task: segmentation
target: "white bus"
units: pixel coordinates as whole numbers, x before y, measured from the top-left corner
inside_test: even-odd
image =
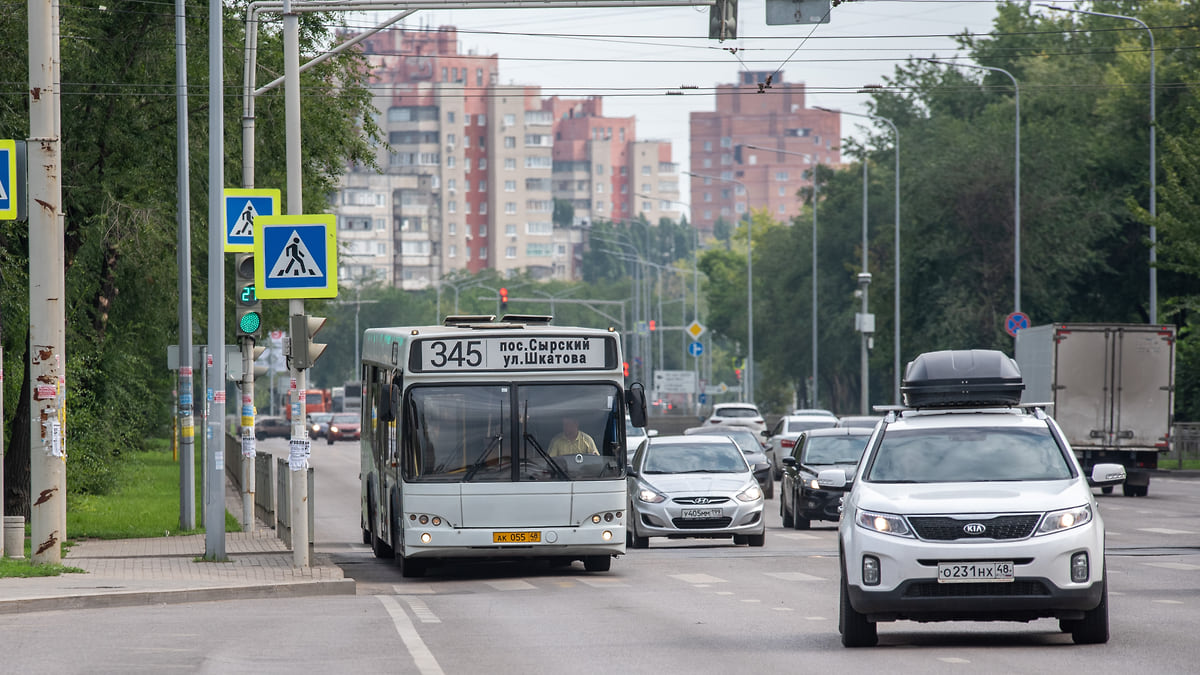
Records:
[[[404,577],[422,576],[429,566],[443,560],[479,558],[545,558],[565,565],[580,559],[587,571],[607,571],[626,545],[626,487],[625,416],[630,415],[635,426],[645,426],[645,392],[639,383],[625,391],[619,335],[615,331],[549,326],[550,317],[506,315],[499,323],[491,316],[449,316],[441,326],[367,329],[364,334],[361,463],[361,518],[364,540],[379,558],[395,557]]]

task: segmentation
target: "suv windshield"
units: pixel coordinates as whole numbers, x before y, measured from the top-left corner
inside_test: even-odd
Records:
[[[869,437],[865,435],[858,436],[822,437],[811,437],[803,447],[803,456],[800,461],[805,464],[814,465],[849,464],[857,463],[861,457]]]
[[[970,482],[993,481],[1060,480],[1072,477],[1072,470],[1060,447],[1048,428],[964,428],[886,430],[865,474],[865,480],[872,482]]]

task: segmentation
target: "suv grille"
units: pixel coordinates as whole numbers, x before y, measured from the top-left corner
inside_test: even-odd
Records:
[[[1041,518],[1040,514],[1003,515],[987,519],[964,517],[930,516],[911,517],[907,518],[918,536],[924,540],[947,541],[962,539],[978,539],[1009,540],[1026,538],[1032,535],[1034,529]],[[965,528],[969,525],[979,525],[983,528],[980,532],[968,533]]]

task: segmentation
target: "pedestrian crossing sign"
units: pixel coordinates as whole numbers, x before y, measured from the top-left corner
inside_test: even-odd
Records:
[[[336,217],[330,214],[289,216],[259,216],[255,218],[253,244],[254,248],[256,295],[261,299],[333,298],[337,296]]]
[[[16,140],[2,139],[0,143],[0,220],[17,220],[17,183]]]
[[[228,252],[251,252],[255,250],[254,223],[257,216],[274,216],[280,212],[280,189],[233,189],[224,190],[224,219],[226,232],[224,250]]]

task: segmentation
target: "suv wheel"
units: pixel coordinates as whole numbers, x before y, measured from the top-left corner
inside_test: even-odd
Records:
[[[1107,600],[1107,583],[1105,580],[1100,604],[1095,608],[1086,612],[1081,620],[1070,622],[1069,627],[1074,643],[1079,644],[1100,644],[1107,643],[1109,639],[1109,622]]]
[[[865,615],[854,610],[849,600],[847,579],[843,570],[841,577],[840,595],[839,630],[842,636],[842,642],[845,647],[853,648],[874,646],[878,643],[877,628],[876,623],[868,621]]]

